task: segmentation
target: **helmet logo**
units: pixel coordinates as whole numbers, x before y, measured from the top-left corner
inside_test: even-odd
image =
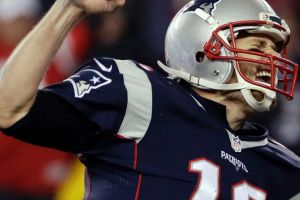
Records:
[[[207,13],[211,15],[213,15],[214,9],[215,11],[216,5],[220,2],[222,1],[220,0],[196,0],[194,1],[193,1],[187,5],[186,10],[185,8],[184,12],[193,11],[194,11],[199,8],[203,10]]]

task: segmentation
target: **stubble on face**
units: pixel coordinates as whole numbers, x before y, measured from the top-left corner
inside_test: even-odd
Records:
[[[276,46],[272,39],[268,36],[259,34],[255,35],[250,35],[247,33],[245,34],[241,33],[236,41],[236,47],[240,49],[253,51],[255,52],[266,53],[275,55],[279,54],[276,51]],[[259,63],[243,61],[237,61],[239,66],[240,72],[245,78],[251,81],[257,81],[268,84],[271,84],[271,77],[264,75],[262,76],[261,72],[267,73],[270,69],[269,70],[270,66],[265,66]],[[258,102],[262,102],[266,96],[264,92],[255,89],[250,91],[254,99]],[[268,59],[264,56],[242,53],[238,53],[238,56],[250,59],[257,60],[264,60],[268,61]],[[234,91],[232,94],[228,95],[230,99],[236,98],[237,102],[245,101],[242,94],[236,94]],[[233,76],[229,83],[236,83],[238,82],[236,74],[233,74]],[[273,108],[277,106],[276,100],[273,101],[271,108]],[[237,73],[239,72],[234,72]]]
[[[241,105],[244,110],[249,113],[251,113],[255,112],[247,103],[239,89],[235,91],[220,91],[220,94],[224,96],[226,100],[234,102],[236,104]],[[249,79],[255,81],[256,79],[256,75],[259,69],[259,68],[258,64],[249,62],[241,61],[239,63],[241,72]],[[251,90],[251,93],[255,100],[259,102],[263,101],[266,95],[262,92],[257,90]],[[232,78],[229,83],[236,83],[238,82],[236,74],[233,74]],[[275,108],[277,104],[276,98],[272,103],[271,109]]]
[[[240,69],[244,76],[251,80],[255,81],[257,72],[257,68],[258,69],[255,63],[247,62],[240,61],[239,63]],[[265,97],[264,93],[261,92],[256,90],[252,90],[251,92],[253,96],[256,100],[256,101],[261,102],[264,98]],[[235,75],[234,73],[233,76],[229,83],[236,83],[238,82],[236,73]],[[241,96],[242,98],[242,95],[238,95]],[[235,94],[234,96],[236,96]]]

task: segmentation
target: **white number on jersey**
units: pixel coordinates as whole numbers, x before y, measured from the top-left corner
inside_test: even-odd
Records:
[[[199,175],[198,183],[193,193],[190,198],[190,200],[214,200],[219,199],[220,187],[220,167],[213,162],[205,158],[201,158],[194,160],[190,161],[189,166],[189,172],[198,173]],[[232,186],[232,200],[266,200],[267,194],[265,191],[251,184],[244,180]]]

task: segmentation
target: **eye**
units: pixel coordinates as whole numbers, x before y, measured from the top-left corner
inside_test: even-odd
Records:
[[[277,42],[276,45],[276,52],[280,53],[281,55],[283,53],[284,47],[284,42]]]
[[[260,53],[263,53],[263,51],[258,48],[251,48],[247,50],[251,51],[258,52]]]

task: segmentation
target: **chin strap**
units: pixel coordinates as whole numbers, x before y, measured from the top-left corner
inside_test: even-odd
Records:
[[[157,63],[159,66],[161,68],[170,75],[171,75],[172,78],[180,78],[188,82],[194,86],[198,88],[205,89],[224,90],[236,90],[245,89],[247,86],[247,84],[234,83],[230,84],[221,84],[209,81],[205,79],[198,77],[186,72],[178,70],[168,67],[161,62],[162,61],[157,61]]]
[[[270,90],[258,88],[257,88],[250,89],[242,89],[241,92],[244,98],[248,104],[251,108],[258,112],[262,112],[269,111],[273,102],[276,97],[276,92]],[[251,90],[255,90],[263,93],[264,95],[264,99],[261,101],[260,102],[255,99],[251,92]]]
[[[158,65],[173,78],[179,78],[184,80],[188,82],[192,85],[198,88],[202,89],[225,90],[240,90],[244,98],[250,107],[256,111],[259,112],[269,111],[273,102],[276,97],[276,92],[251,84],[247,82],[237,73],[238,83],[224,84],[217,83],[213,82],[207,80],[193,75],[189,73],[172,68],[165,66],[161,61],[157,61]],[[258,91],[264,94],[264,97],[262,101],[258,102],[252,94],[250,90]]]
[[[239,83],[246,84],[247,84],[247,88],[241,89],[241,92],[245,100],[250,107],[257,112],[262,112],[269,111],[271,108],[271,106],[276,97],[276,92],[268,89],[251,84],[245,81],[238,72],[237,66],[235,65],[233,65],[236,72],[236,75]],[[262,100],[261,101],[257,101],[255,97],[253,95],[251,91],[257,91],[263,94],[264,96]],[[278,81],[278,80],[276,77],[276,85]]]

